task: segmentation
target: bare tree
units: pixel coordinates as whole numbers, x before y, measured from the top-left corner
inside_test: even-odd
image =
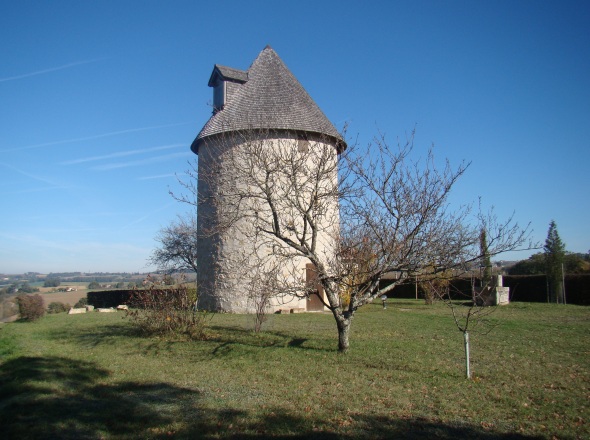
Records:
[[[493,307],[486,306],[487,302],[488,289],[491,287],[491,279],[480,288],[476,288],[473,278],[470,292],[462,292],[454,287],[450,277],[443,275],[434,277],[424,282],[427,288],[436,299],[443,301],[450,310],[452,315],[454,324],[463,336],[465,359],[465,374],[467,379],[472,379],[471,361],[470,334],[477,332],[484,334],[488,333],[495,327],[495,323],[490,319],[490,315],[497,309]]]
[[[280,268],[278,263],[270,261],[266,264],[258,264],[250,270],[247,285],[249,286],[248,297],[254,309],[254,332],[259,333],[262,329],[263,324],[267,321],[271,303],[275,299],[279,296],[281,291],[280,282]],[[258,260],[262,263],[264,260]]]
[[[451,210],[447,196],[468,167],[463,163],[453,170],[448,163],[439,171],[430,149],[425,160],[413,160],[413,134],[406,143],[392,147],[381,137],[366,148],[351,146],[345,151],[337,151],[333,144],[318,137],[309,136],[293,148],[293,142],[281,143],[286,135],[259,131],[230,132],[227,144],[211,154],[220,158],[217,167],[199,171],[200,178],[208,182],[206,193],[200,190],[197,197],[183,197],[184,201],[210,204],[209,212],[216,218],[215,229],[206,232],[213,235],[231,227],[244,237],[255,234],[262,252],[280,256],[285,263],[281,271],[285,281],[283,291],[302,296],[317,295],[319,286],[323,294],[319,297],[333,315],[338,329],[338,350],[344,352],[348,351],[350,326],[358,308],[389,292],[409,275],[431,275],[462,267],[480,258],[479,236],[482,226],[487,230],[489,256],[514,249],[523,244],[529,234],[510,219],[498,223],[493,215],[473,214],[470,205]],[[301,268],[311,262],[317,276],[317,286],[310,286]],[[383,275],[397,273],[397,280],[382,288],[380,282]]]
[[[187,216],[183,217],[179,216],[176,221],[171,222],[169,225],[161,229],[156,236],[156,241],[160,242],[160,247],[155,249],[150,256],[148,261],[159,268],[168,272],[187,270],[197,271],[197,232],[196,218],[193,216]]]
[[[455,184],[466,171],[468,164],[461,164],[453,170],[448,163],[440,170],[436,167],[432,149],[429,150],[425,160],[413,160],[413,132],[407,142],[391,147],[382,136],[376,139],[373,145],[367,149],[348,154],[344,159],[352,184],[352,190],[345,195],[342,202],[343,220],[343,238],[348,248],[357,249],[371,246],[371,263],[360,279],[364,281],[348,287],[353,291],[348,307],[340,312],[343,326],[349,326],[355,311],[361,306],[390,291],[408,276],[418,275],[424,279],[451,271],[458,271],[482,257],[479,248],[479,232],[483,226],[488,232],[488,253],[493,255],[522,246],[528,237],[528,226],[522,230],[511,218],[500,223],[493,213],[473,212],[469,204],[452,210],[447,199]],[[380,288],[381,276],[391,272],[400,274],[397,281]],[[348,348],[346,344],[340,345],[341,350]]]

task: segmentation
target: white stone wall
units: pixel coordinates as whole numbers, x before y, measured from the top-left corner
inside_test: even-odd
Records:
[[[199,146],[198,219],[198,268],[199,308],[234,313],[252,313],[255,307],[253,294],[260,282],[259,275],[270,268],[278,267],[282,294],[274,296],[270,302],[269,312],[284,309],[306,308],[307,300],[294,295],[292,289],[305,284],[307,257],[293,257],[291,248],[271,238],[270,234],[258,233],[258,226],[270,227],[268,222],[270,211],[262,193],[258,199],[240,197],[240,194],[256,194],[260,191],[257,187],[263,179],[263,175],[256,175],[262,180],[254,181],[247,171],[252,169],[248,155],[253,151],[273,151],[267,157],[276,161],[287,160],[294,151],[304,159],[296,177],[296,188],[303,202],[309,201],[310,191],[327,190],[337,183],[336,165],[337,157],[336,150],[332,145],[318,141],[302,141],[295,138],[279,138],[267,136],[254,140],[249,133],[247,139],[241,135],[209,138]],[[315,211],[315,220],[319,220],[316,254],[321,255],[328,267],[335,258],[338,237],[339,213],[337,198],[324,198],[321,205]],[[293,203],[293,182],[282,182],[275,180],[272,193],[280,215],[278,219],[282,229],[288,231],[289,238],[296,241],[302,238],[295,233],[304,229],[301,213]],[[319,163],[316,151],[333,152],[322,156],[323,166],[329,161],[334,161],[334,174],[319,185],[315,185],[313,174]],[[290,287],[290,292],[285,289],[286,285]]]

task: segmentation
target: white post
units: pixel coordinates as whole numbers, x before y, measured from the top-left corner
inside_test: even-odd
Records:
[[[469,333],[466,331],[464,331],[464,338],[465,352],[466,372],[466,377],[471,380],[470,361]]]

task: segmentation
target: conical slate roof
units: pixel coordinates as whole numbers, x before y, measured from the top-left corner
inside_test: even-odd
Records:
[[[197,154],[199,145],[205,138],[226,132],[262,129],[282,130],[313,133],[332,138],[341,150],[347,146],[336,129],[271,47],[267,46],[254,61],[244,76],[245,82],[236,85],[236,89],[229,97],[223,108],[213,114],[196,138],[190,148]],[[215,66],[223,76],[223,69],[234,69]]]

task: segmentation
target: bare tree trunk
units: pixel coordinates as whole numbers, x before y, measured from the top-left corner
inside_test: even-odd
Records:
[[[341,353],[346,353],[349,348],[349,337],[351,320],[350,318],[336,317],[337,326],[338,332],[338,351]]]

